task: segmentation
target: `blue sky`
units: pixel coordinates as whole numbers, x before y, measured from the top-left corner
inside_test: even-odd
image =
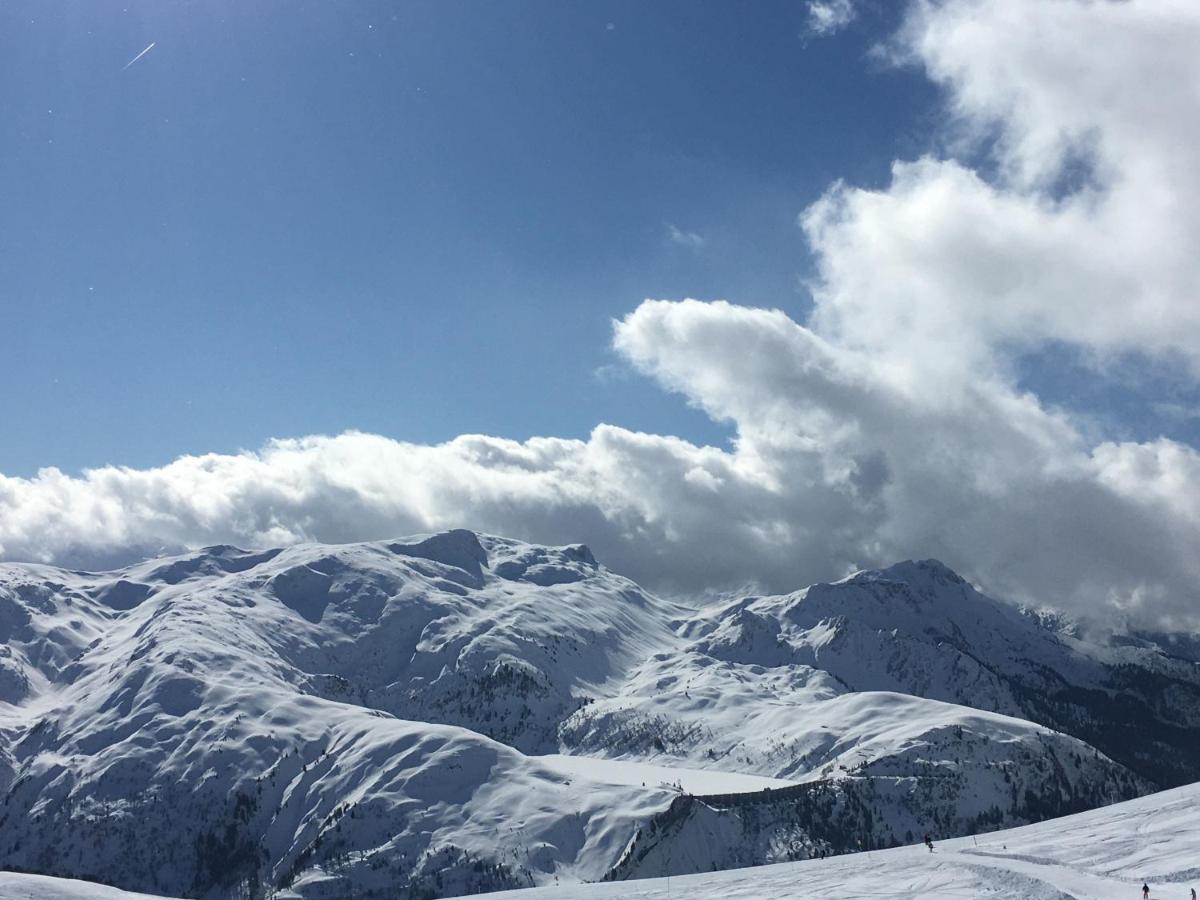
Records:
[[[883,67],[868,54],[896,25],[897,4],[866,7],[854,27],[822,40],[808,35],[805,8],[796,2],[744,5],[682,2],[331,3],[327,2],[36,2],[0,5],[0,248],[0,297],[9,326],[1,374],[0,472],[27,476],[42,466],[153,465],[187,453],[255,448],[271,437],[360,429],[425,443],[472,431],[523,439],[536,434],[583,437],[600,421],[712,443],[726,441],[729,431],[618,364],[610,350],[610,319],[625,315],[645,297],[724,298],[805,316],[810,261],[795,217],[838,177],[861,185],[884,185],[892,159],[915,156],[928,145],[936,92],[916,71]],[[153,40],[155,47],[128,69],[121,68]]]
[[[720,2],[60,2],[0,3],[0,296],[6,328],[0,378],[0,558],[97,568],[214,542],[256,547],[378,539],[462,527],[543,543],[587,542],[610,567],[663,591],[784,590],[900,559],[936,557],[996,594],[1125,622],[1196,624],[1200,578],[1200,117],[1200,5],[1178,1],[1011,0]],[[844,25],[818,37],[810,28],[815,8]]]

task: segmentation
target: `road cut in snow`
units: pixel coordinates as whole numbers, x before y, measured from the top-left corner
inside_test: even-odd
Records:
[[[569,778],[581,778],[604,784],[655,787],[677,788],[686,793],[697,795],[747,793],[792,786],[795,782],[757,775],[651,764],[635,760],[599,758],[559,754],[547,754],[530,758]]]

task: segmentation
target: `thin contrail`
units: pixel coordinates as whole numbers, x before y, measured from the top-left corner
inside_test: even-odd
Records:
[[[144,49],[126,64],[121,71],[125,71],[126,70],[140,59],[155,46],[155,42],[152,42]]]

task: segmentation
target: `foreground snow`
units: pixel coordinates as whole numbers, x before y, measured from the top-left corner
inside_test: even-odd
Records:
[[[1190,887],[1200,885],[1200,783],[1056,820],[980,836],[936,843],[935,854],[919,846],[754,868],[630,882],[507,891],[489,895],[496,900],[643,900],[680,896],[695,900],[786,900],[873,897],[904,898],[1007,898],[1030,900],[1071,897],[1081,900],[1128,900],[1138,896],[1142,881],[1150,883],[1152,898],[1187,898]]]
[[[54,877],[0,872],[0,900],[162,900],[155,895],[128,892],[106,886],[84,881]]]
[[[1200,786],[1196,784],[1061,819],[972,838],[938,842],[932,855],[919,846],[746,869],[617,883],[548,887],[488,894],[496,900],[644,900],[681,896],[693,900],[786,900],[873,897],[904,898],[975,898],[1047,900],[1071,897],[1081,900],[1123,900],[1136,897],[1143,880],[1152,886],[1152,898],[1187,898],[1189,889],[1200,882]],[[137,900],[148,897],[77,881],[0,872],[0,900]]]

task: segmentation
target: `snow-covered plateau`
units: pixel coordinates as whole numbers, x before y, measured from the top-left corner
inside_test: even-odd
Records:
[[[397,541],[253,551],[218,546],[99,574],[27,564],[0,566],[0,868],[107,883],[131,891],[186,897],[433,897],[607,879],[633,897],[629,880],[782,862],[860,850],[898,866],[931,865],[911,850],[880,851],[932,833],[936,838],[974,834],[1085,810],[1200,779],[1200,665],[1185,643],[1162,638],[1088,639],[1057,620],[992,600],[935,561],[909,562],[784,595],[696,605],[664,600],[604,568],[584,546],[542,547],[463,530]],[[950,879],[986,866],[961,841],[936,862]],[[868,870],[860,856],[798,864],[815,879]],[[737,879],[786,878],[781,868],[720,876],[729,896],[789,896],[772,887],[740,895]],[[10,874],[0,887],[52,882]]]

